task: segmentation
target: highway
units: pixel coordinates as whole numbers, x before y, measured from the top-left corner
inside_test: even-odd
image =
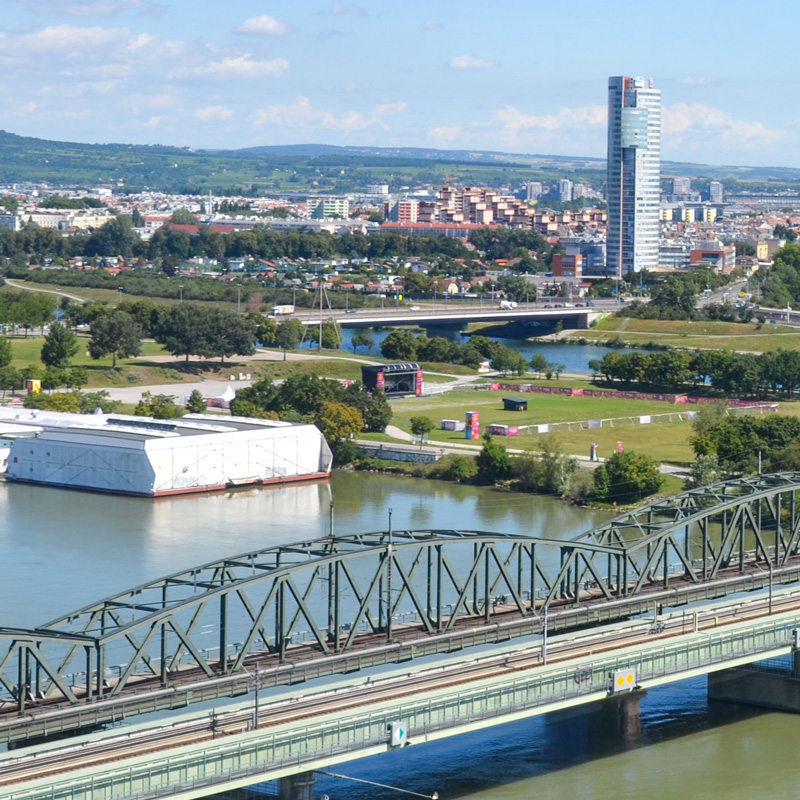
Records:
[[[464,663],[429,665],[407,674],[376,679],[364,678],[351,685],[339,685],[291,699],[262,703],[257,712],[257,728],[263,730],[333,716],[426,696],[431,694],[546,669],[549,665],[587,660],[633,646],[690,635],[696,636],[723,626],[800,609],[800,593],[795,590],[767,597],[701,608],[691,613],[677,613],[661,618],[655,625],[652,619],[619,623],[605,629],[566,634],[551,640],[544,658],[542,639],[505,653],[496,653]],[[27,751],[13,751],[0,756],[0,787],[18,787],[26,782],[46,778],[63,779],[65,773],[136,759],[157,753],[163,756],[174,749],[235,736],[252,731],[256,709],[250,706],[200,716],[171,725],[137,729],[123,734],[113,730],[98,738],[82,738],[74,744],[59,742]],[[576,681],[581,680],[579,665],[576,669]]]
[[[499,323],[540,319],[551,321],[562,319],[579,319],[588,315],[595,315],[616,310],[622,305],[614,299],[599,299],[590,301],[592,306],[581,300],[575,303],[557,298],[544,298],[530,303],[519,303],[515,309],[501,309],[498,301],[487,300],[480,304],[472,301],[457,301],[442,303],[420,301],[419,305],[388,305],[382,308],[336,309],[315,309],[297,308],[294,317],[307,325],[319,324],[320,319],[334,319],[343,327],[366,327],[396,324],[445,325],[482,321]],[[276,317],[277,321],[289,317]]]

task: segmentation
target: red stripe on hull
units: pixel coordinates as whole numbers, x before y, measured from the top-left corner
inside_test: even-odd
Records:
[[[149,493],[134,492],[122,490],[115,490],[98,487],[52,483],[41,481],[4,477],[8,482],[82,491],[88,491],[116,495],[149,498],[157,498],[193,494],[218,492],[230,489],[281,484],[312,482],[330,478],[330,472],[321,472],[306,475],[259,480],[238,484],[224,484],[208,486],[174,489]]]

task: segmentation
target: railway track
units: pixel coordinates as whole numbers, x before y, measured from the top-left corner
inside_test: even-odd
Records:
[[[388,702],[536,669],[543,666],[541,646],[505,655],[489,656],[464,664],[442,665],[411,675],[388,678],[291,700],[284,700],[262,706],[258,713],[257,728],[264,729],[291,722],[355,710],[381,702]],[[243,733],[252,728],[254,709],[234,710],[160,728],[62,747],[42,753],[14,754],[0,759],[0,787],[46,777],[55,777],[69,771],[93,767]],[[655,626],[649,621],[636,623],[619,630],[585,632],[571,639],[551,642],[547,651],[548,664],[595,656],[628,646],[676,637],[687,631],[687,616],[672,616]],[[727,608],[702,611],[687,615],[692,630],[703,631],[740,621],[765,617],[769,612],[780,613],[800,609],[800,593],[778,596],[771,601],[760,599]]]

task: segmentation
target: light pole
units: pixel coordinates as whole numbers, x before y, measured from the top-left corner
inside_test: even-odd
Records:
[[[121,287],[118,287],[119,295],[119,301],[120,305],[122,303],[122,299],[123,287],[119,286]]]
[[[253,684],[254,692],[254,702],[252,720],[252,729],[254,730],[258,729],[259,706],[260,696],[259,698],[260,685],[258,667],[259,666],[255,665],[255,673],[251,673],[245,669],[245,670]]]
[[[237,313],[241,314],[241,286],[237,284]]]
[[[179,285],[180,295],[180,302],[182,305],[183,299],[183,284]]]
[[[771,616],[772,614],[773,602],[773,567],[771,557],[770,559],[768,554],[768,562],[769,582],[768,605],[768,615]]]
[[[547,643],[548,621],[549,597],[545,602],[543,610],[543,623],[542,646],[542,664],[547,665]]]

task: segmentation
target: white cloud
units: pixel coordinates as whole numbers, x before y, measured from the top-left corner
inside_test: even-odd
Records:
[[[441,146],[449,146],[459,142],[463,142],[464,136],[464,127],[458,126],[442,126],[433,128],[428,131],[428,136],[431,141]]]
[[[290,27],[284,23],[267,14],[253,17],[248,19],[237,28],[236,32],[241,34],[263,36],[283,36],[290,32]]]
[[[54,14],[75,17],[97,17],[104,18],[118,15],[129,10],[133,10],[153,16],[161,16],[165,9],[163,5],[145,0],[27,0],[25,5],[28,10],[36,14]]]
[[[708,86],[712,85],[713,81],[711,79],[702,77],[694,76],[687,76],[682,79],[682,83],[689,86]]]
[[[362,7],[356,4],[347,4],[339,2],[334,2],[330,9],[330,13],[339,16],[349,15],[360,16],[368,16],[366,10]]]
[[[448,65],[451,69],[461,70],[476,69],[489,69],[497,66],[497,62],[483,60],[472,55],[468,54],[455,56],[449,60]]]
[[[290,66],[289,61],[283,58],[277,58],[270,60],[253,60],[249,54],[227,57],[222,60],[186,69],[181,68],[173,71],[169,77],[180,79],[185,78],[212,78],[220,80],[239,79],[273,78],[280,77]]]
[[[593,154],[605,146],[607,110],[605,106],[597,104],[570,108],[564,106],[554,113],[538,114],[528,114],[513,106],[509,105],[496,109],[487,120],[464,125],[434,127],[428,130],[427,137],[430,142],[439,146],[456,146],[463,148],[505,149],[514,152],[536,152]]]
[[[233,111],[225,106],[217,105],[215,106],[209,106],[195,110],[193,116],[197,119],[203,122],[221,122],[230,120],[233,116]]]
[[[552,132],[566,128],[574,128],[584,126],[605,126],[607,121],[607,110],[605,106],[599,105],[592,105],[572,108],[562,107],[557,113],[541,115],[525,114],[515,107],[508,105],[494,112],[494,118],[506,131],[521,132],[536,130]]]
[[[730,112],[699,103],[678,103],[662,109],[662,138],[672,149],[705,150],[716,143],[726,149],[730,147],[737,149],[755,149],[768,145],[773,145],[785,139],[786,134],[782,131],[767,128],[762,122],[736,120]]]
[[[407,108],[407,104],[401,101],[379,104],[366,113],[352,110],[339,113],[315,108],[306,96],[299,95],[289,104],[277,104],[268,106],[255,112],[253,116],[253,125],[258,128],[268,127],[276,127],[289,130],[349,132],[359,131],[374,127],[387,131],[388,127],[384,120],[385,117],[404,112]]]
[[[437,20],[432,19],[424,22],[421,27],[424,30],[429,31],[440,30],[444,28],[444,24]]]

